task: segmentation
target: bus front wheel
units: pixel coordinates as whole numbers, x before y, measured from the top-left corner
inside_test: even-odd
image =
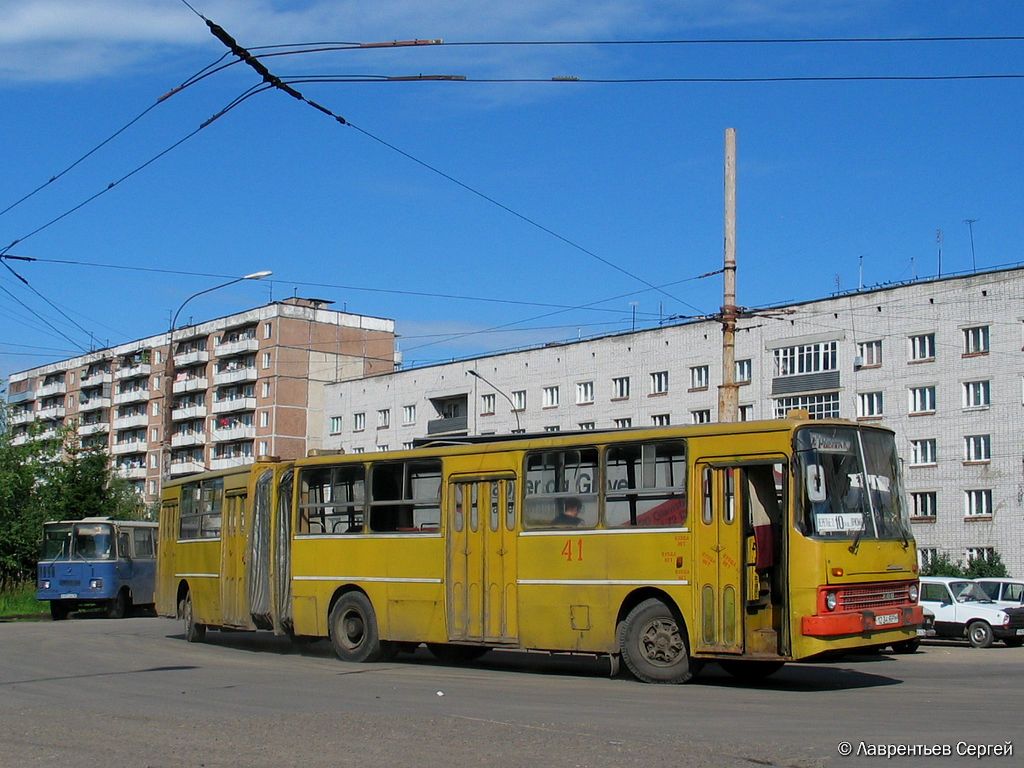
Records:
[[[121,589],[113,600],[111,600],[107,607],[107,617],[113,619],[121,619],[126,615],[128,608],[128,597],[125,589]]]
[[[342,661],[353,662],[372,662],[382,658],[383,650],[379,635],[374,609],[368,598],[362,592],[349,592],[338,599],[332,608],[329,619],[330,639],[336,654]]]
[[[191,643],[200,642],[204,640],[206,632],[206,625],[195,622],[195,617],[193,605],[190,592],[187,592],[181,604],[181,608],[180,612],[184,622],[185,634],[186,641]]]
[[[53,600],[50,603],[50,611],[52,620],[57,621],[65,620],[68,616],[70,609],[69,605],[63,601]]]
[[[619,626],[618,637],[621,656],[627,667],[638,680],[649,683],[679,684],[688,681],[697,671],[695,663],[690,659],[686,642],[678,622],[672,610],[660,600],[648,599],[634,607]]]

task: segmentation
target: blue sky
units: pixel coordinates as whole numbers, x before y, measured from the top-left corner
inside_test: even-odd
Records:
[[[257,81],[254,71],[236,64],[172,96],[64,176],[0,217],[0,248],[21,237],[9,253],[51,261],[8,262],[39,294],[0,269],[0,376],[80,352],[166,331],[170,316],[187,296],[235,276],[269,268],[274,281],[234,285],[188,304],[181,319],[203,320],[295,294],[333,300],[336,308],[395,319],[406,362],[418,363],[620,330],[657,324],[659,317],[715,311],[721,302],[721,277],[690,279],[722,266],[722,137],[727,126],[738,129],[738,301],[747,307],[809,299],[857,286],[861,258],[865,285],[936,274],[936,229],[944,232],[943,272],[973,268],[967,218],[972,219],[978,269],[1024,260],[1022,80],[626,84],[431,82],[312,84],[297,87],[362,130],[342,126],[278,91],[255,95],[137,174],[37,234],[27,236],[189,134]],[[441,38],[449,42],[1024,35],[1024,4],[962,2],[703,0],[509,3],[505,8],[469,1],[197,0],[191,4],[247,47],[315,41],[370,41]],[[0,211],[22,198],[226,51],[181,0],[0,0]],[[457,74],[473,78],[703,78],[1024,74],[1024,41],[878,44],[432,47],[354,50],[266,59],[277,75]],[[512,209],[515,216],[380,143],[384,141]]]

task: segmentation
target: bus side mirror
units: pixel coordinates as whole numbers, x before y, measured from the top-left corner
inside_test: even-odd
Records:
[[[807,496],[811,502],[824,502],[826,499],[826,493],[823,468],[817,464],[811,464],[806,469],[806,481],[805,481]]]

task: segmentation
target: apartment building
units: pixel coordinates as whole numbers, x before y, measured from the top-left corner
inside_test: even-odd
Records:
[[[163,476],[176,477],[209,469],[223,469],[252,462],[258,454],[297,458],[319,444],[325,383],[393,371],[395,358],[394,323],[390,320],[334,311],[324,301],[294,298],[175,330],[171,339],[165,333],[13,374],[9,380],[10,427],[15,444],[32,439],[32,435],[53,436],[64,425],[73,425],[83,445],[108,449],[117,472],[130,479],[147,501],[157,500]]]
[[[736,378],[740,385],[740,419],[773,419],[795,408],[806,408],[813,417],[838,417],[883,424],[895,430],[902,456],[914,531],[923,561],[944,552],[961,561],[996,550],[1015,576],[1024,576],[1024,437],[1020,430],[1024,407],[1024,270],[1017,268],[882,287],[761,311],[740,321],[736,341]],[[721,330],[717,322],[701,321],[487,356],[330,384],[325,390],[324,447],[358,453],[408,447],[415,438],[615,428],[716,421],[721,377]]]

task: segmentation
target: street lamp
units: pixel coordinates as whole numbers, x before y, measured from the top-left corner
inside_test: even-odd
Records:
[[[186,298],[179,306],[172,317],[168,332],[168,349],[165,361],[164,376],[164,404],[163,431],[161,443],[161,487],[170,478],[172,415],[174,367],[173,362],[174,352],[173,335],[179,314],[188,303],[199,296],[221,289],[246,280],[259,280],[272,275],[272,270],[263,270],[242,276],[197,292]]]
[[[518,414],[518,410],[509,395],[499,388],[476,371],[472,369],[468,369],[468,373],[476,378],[478,378],[504,397],[509,402],[511,409],[516,421],[518,434],[522,432],[520,421]]]

